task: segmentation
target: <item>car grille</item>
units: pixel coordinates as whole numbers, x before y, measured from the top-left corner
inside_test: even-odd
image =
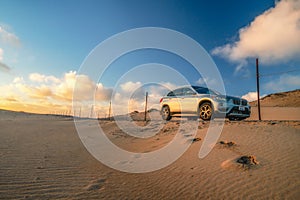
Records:
[[[233,98],[233,103],[236,105],[241,105],[246,106],[247,105],[247,101],[246,100],[234,99]]]
[[[247,105],[247,101],[245,100],[241,100],[242,103],[241,104],[245,106]]]
[[[237,106],[233,107],[233,110],[232,108],[231,113],[246,114],[250,114],[250,110],[247,108],[246,107],[244,111],[240,111],[239,108],[240,107],[235,107]]]
[[[237,105],[240,105],[240,100],[238,99],[233,99],[233,103]]]

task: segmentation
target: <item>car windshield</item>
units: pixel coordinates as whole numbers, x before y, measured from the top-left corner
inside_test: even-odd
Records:
[[[220,95],[220,93],[216,91],[206,88],[202,87],[193,86],[193,88],[197,93],[202,94],[207,94],[216,95]]]

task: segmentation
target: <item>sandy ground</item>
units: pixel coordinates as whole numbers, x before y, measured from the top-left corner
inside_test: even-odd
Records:
[[[300,175],[299,171],[300,163],[300,123],[299,112],[293,117],[293,121],[286,121],[291,115],[285,116],[276,112],[271,113],[270,118],[276,116],[277,121],[264,121],[260,122],[252,120],[237,122],[226,122],[219,141],[233,142],[232,146],[218,143],[207,157],[203,159],[198,159],[198,153],[210,123],[200,121],[196,136],[199,140],[194,141],[187,151],[174,163],[162,169],[153,172],[138,174],[132,174],[118,171],[110,168],[97,161],[85,148],[79,138],[71,118],[0,111],[0,199],[299,199],[300,193]],[[172,140],[178,129],[180,119],[175,119],[164,125],[163,129],[155,136],[145,139],[140,139],[129,136],[119,130],[114,121],[105,121],[99,122],[113,143],[127,150],[138,152],[148,152],[162,147]],[[235,160],[244,155],[254,155],[259,164],[244,167]],[[192,141],[192,138],[186,137],[187,141]],[[182,121],[188,126],[189,121]],[[143,122],[132,122],[141,125]],[[88,119],[84,123],[90,124]]]
[[[261,119],[264,120],[300,120],[300,107],[261,107]],[[251,116],[246,120],[258,120],[258,108],[256,107],[252,107],[251,110]]]

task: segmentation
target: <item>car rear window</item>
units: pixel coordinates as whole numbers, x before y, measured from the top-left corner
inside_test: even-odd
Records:
[[[174,92],[172,91],[168,93],[167,96],[175,96]]]

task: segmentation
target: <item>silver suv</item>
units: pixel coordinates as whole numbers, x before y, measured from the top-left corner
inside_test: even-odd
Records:
[[[230,119],[228,120],[241,120],[245,119],[249,117],[251,112],[251,108],[247,100],[241,98],[229,96],[222,95],[219,93],[210,89],[204,87],[194,86],[187,86],[176,89],[170,92],[160,100],[161,110],[161,114],[163,119],[168,121],[174,116],[178,116],[182,117],[187,116],[195,116],[199,117],[204,120],[209,120],[215,117],[225,117]]]

